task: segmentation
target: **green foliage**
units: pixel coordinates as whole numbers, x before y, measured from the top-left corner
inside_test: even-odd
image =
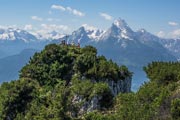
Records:
[[[75,46],[59,45],[55,44],[51,44],[46,46],[44,50],[39,53],[35,53],[26,66],[24,66],[20,72],[20,80],[14,81],[7,83],[3,83],[0,87],[0,119],[27,120],[69,120],[73,118],[80,118],[84,115],[79,115],[78,113],[84,102],[88,102],[95,97],[98,97],[99,103],[101,110],[109,109],[113,103],[113,97],[110,90],[108,86],[104,81],[105,79],[117,81],[115,80],[125,79],[125,77],[131,77],[131,73],[123,65],[123,68],[112,62],[112,60],[108,60],[103,56],[97,56],[97,49],[91,46],[87,46],[83,48],[79,48]],[[82,101],[77,104],[73,103],[73,99],[76,95],[82,97]],[[101,116],[99,112],[100,119],[105,119],[109,120],[115,116]],[[95,116],[90,118],[96,118]],[[72,112],[76,112],[75,114]]]
[[[98,75],[100,75],[97,77],[104,78],[111,78],[115,80],[118,78],[118,74],[119,70],[118,72],[118,66],[111,61],[111,60],[107,62],[104,60],[100,60],[99,63]]]
[[[180,98],[175,98],[177,99],[172,100],[171,105],[171,110],[172,118],[175,120],[180,119]]]
[[[1,94],[0,95],[0,114],[1,114],[0,118],[3,119],[11,119],[16,118],[17,114],[25,114],[26,110],[30,104],[30,103],[36,96],[36,92],[39,85],[38,84],[36,81],[33,81],[29,79],[22,79],[20,80],[11,82],[10,84],[5,83],[1,85],[0,91],[4,92]]]
[[[77,57],[77,59],[75,63],[74,69],[76,69],[74,70],[81,73],[79,74],[86,75],[88,70],[92,68],[96,61],[96,55],[92,53],[86,54],[85,53],[81,54],[81,55]]]
[[[180,119],[180,94],[179,90],[180,72],[180,63],[176,62],[154,62],[143,68],[150,80],[149,82],[144,84],[136,93],[122,93],[115,97],[112,95],[108,85],[105,81],[108,79],[113,81],[122,80],[126,80],[127,77],[131,77],[132,73],[128,70],[126,66],[119,66],[111,60],[107,60],[104,56],[97,56],[97,50],[91,46],[87,46],[83,48],[78,48],[75,46],[71,46],[51,44],[45,47],[45,49],[39,53],[36,53],[26,66],[20,71],[20,80],[4,83],[0,87],[0,119],[5,120],[5,119],[22,120],[69,120],[73,119],[96,120],[141,120],[164,119],[171,119],[176,120]],[[79,113],[83,107],[90,103],[91,105],[91,100],[96,97],[99,100],[98,103],[101,109],[100,110],[87,113]],[[75,97],[79,98],[78,103],[74,99]]]
[[[139,112],[137,111],[141,109],[138,106],[138,102],[137,102],[135,94],[131,93],[127,93],[129,94],[120,94],[116,97],[115,102],[115,106],[114,108],[116,112],[115,114],[118,119],[119,120],[126,120],[135,119],[135,120],[141,116],[138,116],[142,114],[138,114]]]
[[[82,50],[82,53],[86,54],[90,54],[88,53],[96,55],[97,53],[97,49],[91,46],[84,46],[86,47],[82,48],[81,52]]]
[[[180,63],[176,62],[154,62],[143,68],[150,80],[149,82],[144,84],[136,93],[122,93],[115,97],[112,95],[108,85],[105,81],[108,79],[113,81],[122,80],[126,80],[127,77],[131,77],[132,73],[128,70],[126,66],[119,66],[111,60],[107,60],[104,56],[97,56],[97,50],[91,46],[87,46],[83,48],[78,48],[75,46],[71,46],[51,44],[45,47],[45,49],[39,53],[36,53],[26,66],[20,71],[20,79],[16,81],[12,81],[8,83],[3,83],[0,87],[0,119],[4,120],[8,119],[19,120],[69,120],[73,119],[96,120],[152,120],[171,119],[176,120],[180,119],[180,94],[179,90],[180,80]],[[98,100],[98,104],[101,108],[97,111],[82,113],[81,108],[90,104],[95,96]],[[74,100],[75,96],[79,99]]]
[[[34,79],[39,81],[40,85],[46,85],[46,84],[50,85],[50,84],[54,85],[55,82],[56,84],[56,79],[65,79],[69,80],[71,75],[69,72],[70,69],[72,69],[73,59],[74,59],[74,55],[71,50],[70,51],[68,47],[63,47],[59,45],[53,44],[46,46],[44,50],[40,53],[36,53],[30,61],[29,64],[22,68],[20,75],[21,78],[29,78]]]
[[[146,67],[144,67],[144,69],[147,75],[152,81],[156,81],[159,84],[168,84],[170,82],[175,82],[179,80],[180,78],[180,63],[176,62],[153,62]]]
[[[179,76],[179,67],[180,63],[171,63],[157,62],[153,62],[153,63],[144,68],[147,74],[147,75],[150,79],[150,81],[141,86],[141,88],[136,92],[138,93],[120,94],[120,95],[116,97],[115,103],[115,107],[114,108],[116,112],[115,114],[119,120],[128,120],[132,119],[137,120],[161,119],[180,119],[179,113],[179,101],[180,100],[172,98],[176,92],[176,96],[180,95],[177,91],[178,90],[179,82],[178,84],[179,78],[176,76]]]
[[[113,99],[112,100],[113,97],[109,88],[107,84],[108,83],[101,83],[103,82],[94,84],[93,95],[96,96],[101,96],[102,97],[100,101],[100,104],[101,108],[108,108],[112,105]]]
[[[88,99],[91,99],[89,98],[92,92],[94,85],[91,81],[87,80],[82,80],[84,81],[80,80],[74,80],[73,83],[72,90],[73,94],[74,94],[78,95],[83,96]]]
[[[87,113],[84,117],[84,120],[117,120],[114,116],[110,115],[102,115],[101,113],[97,112],[92,112],[88,114]]]
[[[179,87],[180,83],[179,82],[180,80],[178,76],[180,75],[179,72],[179,67],[180,63],[176,62],[177,63],[174,63],[152,62],[154,63],[148,65],[148,66],[144,68],[147,74],[150,79],[150,81],[141,86],[139,90],[135,93],[122,93],[118,95],[115,99],[113,103],[113,108],[109,110],[104,113],[98,112],[94,113],[94,112],[89,114],[84,117],[89,120],[94,119],[105,119],[109,118],[106,116],[112,116],[117,120],[172,120],[179,120],[180,118],[180,96]],[[122,69],[126,69],[124,68],[122,67]]]
[[[73,86],[71,87],[72,91],[72,95],[77,95],[82,97],[80,98],[84,98],[84,102],[86,102],[94,97],[99,96],[101,96],[101,98],[99,102],[101,108],[107,108],[111,106],[112,104],[112,99],[113,97],[111,92],[107,84],[102,82],[98,83],[93,83],[89,80],[73,80]]]
[[[65,46],[53,44],[46,46],[44,50],[39,53],[36,53],[26,66],[21,69],[20,74],[20,78],[29,78],[37,80],[40,84],[41,85],[49,85],[53,86],[57,83],[57,79],[66,80],[67,84],[70,82],[74,73],[81,74],[79,75],[92,79],[90,78],[94,78],[101,79],[106,78],[114,80],[120,79],[125,77],[126,76],[131,76],[129,71],[127,69],[122,69],[116,64],[111,61],[107,61],[105,58],[96,56],[97,52],[96,48],[95,48],[91,46],[87,46],[83,48],[78,48],[74,46]],[[128,73],[126,74],[121,74],[123,73]]]

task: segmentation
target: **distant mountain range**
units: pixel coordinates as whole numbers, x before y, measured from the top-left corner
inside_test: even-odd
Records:
[[[36,41],[37,39],[35,36],[24,30],[13,28],[8,28],[6,29],[0,28],[0,38],[1,42],[4,41],[22,41],[27,42]]]
[[[160,39],[160,41],[159,42],[166,48],[175,56],[177,56],[175,57],[179,60],[177,61],[180,61],[180,39]]]
[[[30,49],[26,49],[24,50],[20,53],[16,55],[8,56],[10,57],[1,58],[0,61],[0,83],[4,81],[16,80],[18,77],[19,73],[18,73],[25,64],[26,66],[26,62],[27,64],[30,58],[30,56],[32,56],[36,51],[37,50]]]
[[[152,61],[156,60],[157,61],[176,61],[177,59],[175,55],[172,50],[167,49],[166,45],[162,44],[164,39],[162,39],[150,33],[143,29],[140,30],[135,32],[130,28],[124,20],[118,19],[119,20],[115,20],[111,27],[106,31],[103,31],[95,29],[89,29],[84,26],[79,28],[77,31],[74,31],[67,41],[69,41],[69,43],[74,42],[76,43],[80,41],[80,42],[83,46],[89,44],[96,46],[99,51],[99,54],[103,54],[119,63],[120,64],[125,64],[129,66],[136,67],[141,67]]]
[[[142,71],[142,67],[153,61],[175,61],[180,60],[180,39],[168,39],[160,38],[150,33],[143,29],[137,31],[133,31],[123,19],[118,19],[114,21],[109,29],[105,31],[86,25],[81,26],[79,29],[71,33],[67,38],[66,35],[62,35],[54,31],[50,33],[46,37],[38,34],[32,34],[24,30],[17,29],[13,28],[8,28],[4,29],[0,28],[0,67],[3,61],[9,61],[6,59],[12,59],[11,56],[18,54],[25,49],[33,49],[37,51],[41,50],[45,45],[52,43],[60,43],[60,41],[65,40],[68,44],[75,43],[79,43],[83,46],[88,45],[93,45],[98,49],[99,55],[104,55],[108,58],[113,60],[119,64],[124,64],[128,66],[135,74],[135,78],[138,79],[137,75],[138,76],[144,76]],[[1,81],[8,80],[4,76]],[[13,69],[17,72],[18,69],[15,70],[12,64],[12,71]],[[18,61],[14,62],[11,63],[16,65]],[[28,58],[33,54],[27,54]],[[144,82],[141,79],[138,84]],[[24,62],[19,63],[24,65]],[[16,57],[22,57],[21,55]],[[2,70],[5,68],[1,68]],[[7,76],[8,79],[8,73]]]

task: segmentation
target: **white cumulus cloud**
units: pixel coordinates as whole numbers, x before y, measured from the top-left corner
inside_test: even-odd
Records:
[[[70,12],[68,13],[71,13],[77,16],[80,16],[81,17],[86,15],[82,12],[78,10],[74,9],[70,8],[72,7],[67,7],[66,10]]]
[[[31,16],[31,19],[34,20],[38,21],[42,21],[43,19],[37,16]]]
[[[169,25],[174,26],[178,26],[178,23],[177,22],[173,22],[172,21],[168,22]]]
[[[52,9],[60,10],[66,12],[68,12],[76,16],[80,16],[81,17],[85,16],[85,13],[82,12],[76,9],[74,9],[70,7],[66,7],[59,5],[52,5],[51,8]]]
[[[106,13],[99,13],[101,17],[102,17],[107,20],[112,20],[114,18],[112,16]]]
[[[53,9],[62,10],[60,11],[65,11],[66,9],[66,8],[60,5],[52,5],[51,8]]]

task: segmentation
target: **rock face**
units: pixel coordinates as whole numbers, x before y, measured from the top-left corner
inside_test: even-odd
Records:
[[[91,112],[95,110],[100,110],[101,108],[101,102],[105,99],[104,97],[100,95],[96,95],[92,97],[88,100],[83,97],[84,96],[78,95],[77,94],[75,95],[74,96],[72,100],[72,105],[75,106],[80,106],[76,108],[76,111],[72,111],[72,113],[71,113],[73,117],[77,116],[82,115],[85,113]],[[120,79],[116,81],[110,80],[104,80],[104,82],[108,85],[111,92],[112,96],[113,97],[117,96],[119,93],[126,93],[131,92],[131,85],[132,79],[131,77],[127,77],[123,80]],[[96,82],[94,79],[93,82]]]
[[[73,105],[75,106],[79,104],[83,104],[78,108],[78,110],[77,109],[76,107],[76,109],[77,111],[75,111],[72,112],[72,116],[74,117],[78,115],[83,115],[84,113],[93,112],[91,111],[100,109],[100,101],[102,98],[102,96],[95,96],[93,97],[89,100],[88,101],[84,101],[84,98],[82,96],[76,95],[75,95],[72,101]]]
[[[127,78],[124,79],[126,80],[120,80],[114,81],[110,80],[106,80],[107,84],[108,84],[111,91],[114,97],[115,96],[119,94],[117,93],[124,93],[131,92],[131,86],[132,78],[131,77],[127,77]]]
[[[94,96],[90,101],[86,102],[80,110],[80,112],[81,112],[85,111],[90,112],[96,109],[100,109],[100,105],[98,104],[100,99],[101,99],[101,96]]]

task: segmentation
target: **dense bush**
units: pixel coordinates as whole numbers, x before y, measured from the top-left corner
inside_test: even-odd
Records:
[[[176,62],[153,62],[146,67],[144,68],[146,73],[150,80],[149,82],[143,84],[140,88],[136,93],[122,93],[118,95],[115,99],[113,103],[114,108],[109,110],[104,113],[101,112],[101,111],[94,113],[89,114],[84,117],[90,120],[97,119],[101,120],[102,119],[108,119],[108,116],[113,116],[112,120],[114,119],[119,120],[179,120],[180,118],[180,91],[179,93],[180,80],[179,75],[180,77],[180,63]]]
[[[149,77],[149,82],[143,84],[136,93],[121,93],[115,97],[113,97],[107,83],[103,81],[107,79],[113,81],[122,80],[126,80],[127,77],[131,77],[132,73],[128,70],[126,66],[119,66],[111,60],[107,60],[104,56],[97,56],[97,50],[91,46],[87,46],[83,48],[79,48],[75,46],[57,45],[53,44],[45,47],[45,49],[39,53],[36,53],[26,66],[20,71],[20,79],[16,81],[12,81],[8,83],[3,83],[0,87],[0,119],[5,120],[9,119],[16,120],[60,120],[82,119],[85,120],[155,120],[159,120],[163,119],[168,120],[176,120],[180,119],[180,94],[179,90],[180,82],[180,63],[176,62],[154,62],[143,68]],[[98,97],[100,109],[96,111],[79,114],[84,103],[92,99],[94,97]],[[76,95],[80,98],[78,103],[72,101]]]
[[[78,48],[75,46],[67,46],[52,44],[47,46],[46,46],[44,50],[40,53],[36,53],[26,66],[21,69],[20,74],[20,78],[30,78],[39,81],[40,85],[52,85],[56,84],[58,79],[66,80],[67,84],[68,84],[74,74],[80,74],[80,75],[91,79],[92,78],[100,79],[107,78],[114,80],[130,76],[132,75],[125,66],[121,67],[111,61],[106,60],[105,57],[101,56],[97,56],[97,49],[91,46],[87,46],[83,48]]]
[[[35,54],[30,60],[28,64],[21,69],[20,74],[20,79],[16,81],[12,81],[8,83],[3,83],[0,87],[0,119],[27,120],[33,119],[42,120],[56,120],[58,119],[63,120],[67,120],[73,118],[79,117],[76,111],[80,109],[83,104],[84,103],[90,100],[94,97],[99,96],[100,101],[99,102],[101,109],[107,109],[111,107],[113,101],[113,97],[109,88],[107,84],[103,81],[104,79],[115,80],[113,81],[119,80],[125,77],[129,77],[132,75],[127,68],[119,66],[111,61],[112,60],[108,60],[103,56],[97,56],[97,49],[91,46],[87,46],[83,48],[78,48],[77,46],[73,46],[52,44],[47,46],[46,46],[44,50],[39,53],[35,53]],[[82,96],[83,101],[77,104],[73,103],[73,99],[75,95]]]
[[[144,69],[149,79],[150,77],[151,81],[155,81],[159,84],[167,84],[169,83],[178,81],[180,78],[180,63],[176,62],[153,62],[146,67],[144,67]]]
[[[180,119],[180,98],[179,98],[172,100],[171,105],[171,110],[172,118],[175,119]]]

